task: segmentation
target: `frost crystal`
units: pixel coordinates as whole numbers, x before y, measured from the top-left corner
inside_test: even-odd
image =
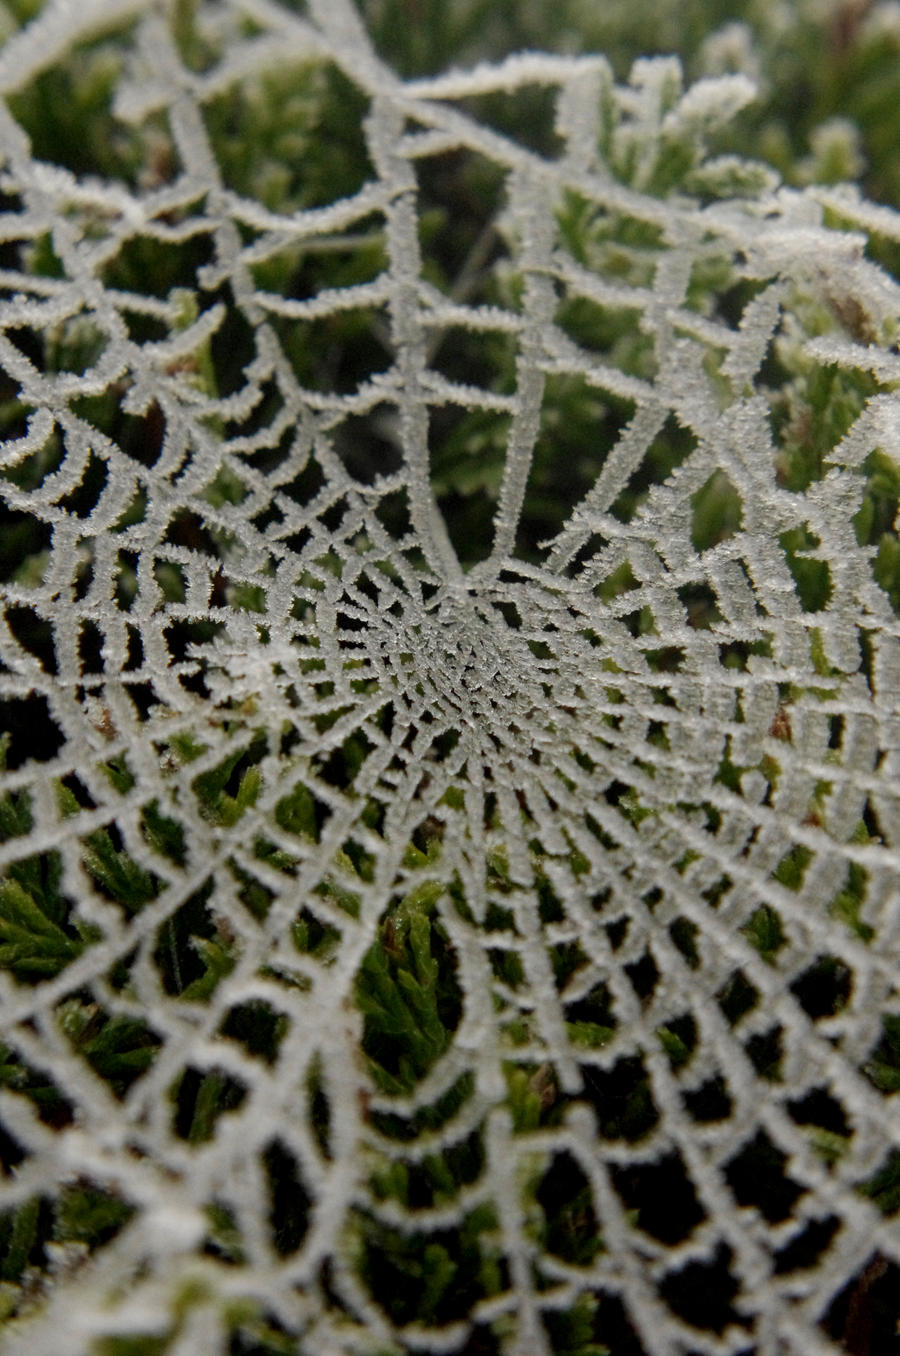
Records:
[[[2,1206],[13,1354],[113,1352],[102,1340],[148,1333],[172,1353],[619,1352],[811,1355],[840,1351],[857,1297],[900,1265],[900,992],[897,484],[900,480],[899,289],[873,260],[869,238],[897,242],[900,221],[842,189],[782,190],[765,167],[706,154],[706,135],[749,99],[747,77],[715,76],[684,93],[677,62],[641,62],[621,88],[602,58],[523,57],[404,84],[376,56],[348,0],[309,0],[307,12],[262,0],[171,7],[132,0],[57,0],[0,55],[2,186],[2,713],[8,739],[1,790]],[[37,144],[35,113],[88,73],[107,134],[101,145]],[[333,183],[304,178],[315,137],[333,137]],[[524,95],[556,113],[527,140],[511,111]]]

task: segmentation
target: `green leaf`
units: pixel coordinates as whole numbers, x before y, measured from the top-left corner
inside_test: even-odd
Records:
[[[183,999],[190,1001],[207,1001],[214,991],[221,979],[228,975],[235,966],[235,957],[224,944],[212,939],[193,937],[194,948],[204,962],[205,972],[186,986],[181,995]]]
[[[154,878],[127,853],[116,849],[107,830],[99,830],[86,837],[83,858],[84,866],[113,900],[124,907],[130,913],[135,913],[157,895],[157,887]]]
[[[21,981],[55,976],[80,954],[84,945],[82,941],[72,938],[40,908],[33,896],[13,878],[0,883],[0,967],[8,969]]]
[[[37,1237],[41,1200],[35,1195],[12,1212],[4,1253],[0,1267],[0,1279],[9,1282],[19,1281],[28,1264],[29,1257]]]
[[[56,1206],[56,1218],[55,1235],[60,1242],[85,1242],[93,1247],[106,1242],[120,1229],[134,1213],[134,1207],[113,1194],[92,1187],[76,1186],[64,1190]]]

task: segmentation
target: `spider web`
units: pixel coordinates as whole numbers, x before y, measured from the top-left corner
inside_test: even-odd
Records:
[[[3,973],[5,1210],[88,1184],[128,1216],[96,1252],[47,1244],[45,1288],[29,1322],[9,1327],[10,1351],[87,1352],[106,1334],[161,1333],[172,1352],[248,1350],[263,1319],[298,1353],[496,1352],[526,1356],[568,1350],[562,1320],[578,1312],[588,1341],[624,1353],[824,1353],[840,1350],[855,1297],[900,1266],[896,1208],[898,997],[898,622],[858,527],[873,453],[898,459],[897,286],[867,255],[868,233],[897,242],[897,217],[842,190],[782,190],[756,167],[698,156],[691,180],[664,195],[652,186],[672,147],[694,145],[750,97],[742,78],[707,81],[681,95],[674,62],[642,62],[621,88],[603,58],[526,57],[405,83],[383,65],[346,0],[311,0],[306,12],[256,0],[198,7],[190,42],[165,6],[54,3],[2,53],[2,365],[14,429],[1,448],[7,523],[0,684],[8,740],[2,854],[5,964],[33,948],[27,980]],[[248,193],[226,119],[271,71],[317,79],[336,70],[368,172],[333,201],[298,181],[276,208]],[[23,99],[56,69],[117,53],[108,126],[141,151],[133,180],[32,149]],[[774,373],[788,350],[812,373],[851,373],[868,395],[845,412],[819,465],[790,478]],[[501,110],[529,89],[553,101],[552,147],[518,140]],[[387,1010],[391,966],[408,947],[407,1010]],[[393,1059],[390,1037],[408,1021],[417,1058]],[[473,216],[432,225],[443,192]],[[130,1022],[130,1058],[104,1063],[104,1051]],[[801,325],[804,305],[838,317],[831,328]]]

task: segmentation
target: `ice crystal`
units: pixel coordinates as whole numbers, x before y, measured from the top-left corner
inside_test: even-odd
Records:
[[[707,139],[753,95],[746,76],[712,76],[684,92],[677,62],[644,61],[618,86],[605,59],[533,56],[403,83],[378,58],[348,0],[230,0],[186,10],[137,0],[56,0],[2,54],[3,621],[0,680],[7,763],[2,782],[3,1204],[13,1352],[91,1353],[131,1334],[159,1339],[152,1351],[455,1352],[824,1353],[838,1351],[860,1293],[897,1275],[900,1052],[896,500],[900,437],[897,287],[869,250],[900,238],[897,216],[839,188],[786,190],[766,167],[708,151]],[[106,140],[38,145],[33,107],[65,99],[75,69],[90,75]],[[309,139],[333,136],[333,183],[304,179]],[[508,111],[525,92],[556,113],[528,139]],[[264,118],[285,141],[251,162],[240,139]]]

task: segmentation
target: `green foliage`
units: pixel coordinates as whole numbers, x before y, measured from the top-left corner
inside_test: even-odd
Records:
[[[261,776],[258,766],[252,765],[241,770],[239,766],[248,753],[246,749],[238,749],[214,769],[199,776],[193,785],[204,812],[213,822],[227,828],[233,827],[248,808],[254,804],[258,796],[261,784]],[[237,782],[233,794],[227,789],[232,782]]]
[[[742,509],[740,497],[724,472],[716,471],[693,498],[693,519],[691,537],[695,549],[703,551],[734,535],[742,526]]]
[[[75,1186],[70,1188],[61,1196],[56,1208],[56,1236],[60,1241],[85,1243],[95,1247],[109,1240],[127,1221],[133,1214],[133,1208],[115,1196],[90,1187]]]
[[[318,839],[314,797],[305,785],[299,782],[289,794],[278,801],[275,808],[275,820],[279,827],[289,833],[304,836],[314,840]]]
[[[657,1034],[673,1068],[679,1068],[690,1060],[696,1041],[696,1030],[692,1019],[681,1020],[677,1019],[657,1029]]]
[[[439,922],[433,916],[435,904],[442,891],[440,886],[424,881],[389,913],[380,927],[378,938],[362,960],[356,984],[357,1003],[365,1021],[363,1043],[376,1083],[385,1091],[410,1091],[447,1047],[460,1016],[461,996],[455,983],[452,955]]]
[[[862,1193],[874,1201],[883,1214],[891,1216],[897,1214],[900,1209],[900,1152],[895,1149],[890,1151],[880,1168],[865,1182],[859,1188]]]
[[[785,937],[780,917],[774,909],[767,905],[761,905],[753,914],[745,926],[744,931],[763,959],[772,962],[785,941]]]
[[[107,830],[100,830],[88,836],[85,842],[83,858],[84,866],[104,892],[131,913],[136,912],[156,895],[156,887],[151,874],[137,864],[127,852],[117,850]]]
[[[361,7],[376,41],[387,58],[406,74],[421,74],[523,50],[605,52],[618,79],[625,79],[634,62],[644,56],[677,54],[690,78],[742,70],[761,79],[757,102],[715,142],[715,151],[763,157],[791,181],[799,183],[861,177],[867,195],[881,201],[900,203],[900,180],[895,149],[900,139],[900,29],[891,6],[842,5],[825,8],[802,4],[776,7],[763,0],[665,0],[650,7],[571,0],[522,6],[514,0],[459,0],[453,5],[422,4],[420,0],[363,0]],[[691,160],[682,153],[673,167],[684,172]]]
[[[59,878],[58,858],[53,854],[44,862],[34,859],[29,875],[43,877],[32,892],[13,876],[0,883],[0,966],[7,969],[23,982],[53,976],[66,967],[82,950],[83,944],[79,937],[72,937],[53,917],[62,915],[61,900],[57,889]],[[32,863],[20,864],[30,867]]]
[[[403,1234],[367,1217],[358,1218],[358,1260],[361,1271],[395,1323],[445,1323],[461,1312],[467,1312],[475,1301],[500,1292],[503,1284],[501,1267],[492,1238],[498,1224],[492,1208],[483,1205],[466,1215],[458,1228],[422,1236]]]
[[[882,1091],[888,1093],[900,1091],[900,1014],[885,1014],[882,1019],[883,1025],[883,1034],[864,1070],[873,1083]]]
[[[0,1265],[0,1277],[3,1281],[12,1282],[19,1281],[22,1277],[37,1239],[41,1205],[40,1197],[32,1197],[17,1209],[0,1218],[0,1248],[3,1254],[3,1259]]]
[[[170,1344],[170,1338],[166,1336],[144,1335],[101,1337],[95,1344],[96,1356],[163,1356]]]
[[[58,1011],[59,1024],[75,1049],[81,1053],[98,1075],[106,1081],[117,1095],[123,1095],[132,1082],[151,1066],[159,1041],[145,1022],[125,1016],[110,1017],[95,1004],[87,1004],[71,998]]]

